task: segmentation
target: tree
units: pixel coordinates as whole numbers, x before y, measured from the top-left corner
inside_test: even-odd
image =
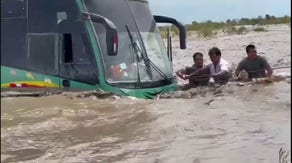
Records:
[[[234,25],[236,25],[238,21],[235,19],[234,19],[230,22]]]
[[[285,19],[289,19],[291,18],[287,15],[285,15],[284,17]]]
[[[239,21],[240,24],[245,24],[243,25],[248,24],[249,24],[250,20],[251,19],[245,18],[241,18]]]
[[[262,16],[258,16],[258,20],[262,20],[263,19]]]
[[[267,20],[271,19],[271,17],[268,13],[267,15],[266,13],[265,18]]]
[[[213,21],[209,20],[205,23],[211,24],[212,22]]]

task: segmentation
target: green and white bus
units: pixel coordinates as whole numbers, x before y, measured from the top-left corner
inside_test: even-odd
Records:
[[[176,90],[176,81],[173,73],[171,57],[171,46],[166,47],[161,36],[156,23],[170,23],[179,28],[180,49],[186,49],[186,34],[185,27],[175,19],[163,16],[152,15],[147,0],[1,0],[1,90],[52,88],[71,90],[94,90],[98,89],[116,94],[144,98],[152,98],[161,93]]]

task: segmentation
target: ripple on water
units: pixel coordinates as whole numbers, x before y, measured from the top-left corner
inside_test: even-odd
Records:
[[[291,110],[287,106],[291,106],[290,97],[290,84],[280,82],[269,85],[255,85],[239,87],[235,85],[228,85],[224,87],[194,89],[189,92],[180,92],[189,94],[192,98],[177,98],[149,100],[121,98],[115,99],[110,97],[103,99],[89,97],[77,98],[69,98],[59,95],[36,98],[14,98],[12,103],[7,97],[1,104],[1,158],[3,162],[15,161],[34,162],[154,162],[199,162],[275,162],[278,158],[278,150],[282,147],[290,151],[290,131]]]

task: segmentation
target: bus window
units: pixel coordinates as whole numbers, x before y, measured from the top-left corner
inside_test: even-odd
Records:
[[[63,21],[66,20],[67,20],[67,13],[65,12],[57,12],[57,24],[58,24]]]
[[[1,18],[26,18],[27,13],[26,15],[27,4],[26,0],[1,0]]]
[[[2,19],[1,22],[1,65],[18,68],[26,68],[27,64],[26,59],[27,61],[26,48],[26,30],[27,32],[26,23],[26,19]]]
[[[58,40],[55,34],[28,34],[28,56],[29,68],[34,71],[50,75],[57,75],[58,73],[58,59],[57,61],[58,55],[58,51],[57,42]]]
[[[63,36],[64,42],[63,40],[64,48],[64,63],[73,63],[73,53],[72,42],[72,38],[71,34],[64,34]]]
[[[95,84],[99,82],[98,79],[98,72],[96,63],[94,55],[90,45],[88,41],[88,38],[85,33],[65,33],[62,38],[63,38],[62,42],[63,42],[62,50],[63,54],[63,60],[61,65],[60,66],[60,76],[66,79],[69,79],[83,82],[91,84]]]
[[[31,33],[45,33],[43,32],[50,33],[54,33],[57,31],[57,27],[56,4],[56,0],[28,0],[28,6],[29,4],[28,13],[28,28],[29,26],[28,32]]]
[[[27,13],[27,0],[1,0],[1,41],[2,39],[1,46],[1,65],[18,68],[26,68],[27,64],[26,59],[26,43],[27,21],[26,17]]]

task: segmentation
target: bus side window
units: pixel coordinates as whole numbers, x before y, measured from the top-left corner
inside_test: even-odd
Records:
[[[7,18],[5,19],[12,18],[26,18],[27,4],[26,0],[1,0],[1,18]]]
[[[27,22],[27,0],[1,0],[1,65],[17,68],[27,68],[26,42]]]
[[[55,8],[56,8],[56,1],[58,0],[28,0],[28,6],[29,4],[28,13],[28,32],[31,33],[55,33],[57,30],[57,20]]]
[[[72,35],[70,34],[63,34],[63,38],[64,50],[63,48],[64,52],[64,55],[63,60],[64,58],[64,63],[73,63],[73,55],[72,40]]]
[[[28,55],[28,65],[29,69],[34,71],[37,72],[50,75],[57,75],[58,73],[58,39],[57,35],[53,34],[38,34],[40,33],[35,34],[29,33],[28,35],[27,33]]]
[[[66,34],[62,34],[62,55],[61,53],[62,62],[60,66],[60,74],[62,78],[78,81],[91,84],[95,84],[99,83],[98,76],[98,71],[95,59],[94,54],[88,41],[88,38],[83,36],[82,35],[81,33],[77,34],[78,33],[64,33]]]
[[[61,54],[60,76],[66,79],[78,81],[90,84],[95,84],[99,83],[98,76],[98,71],[97,66],[92,48],[83,28],[79,28],[77,27],[84,24],[77,24],[71,23],[72,27],[75,27],[82,30],[72,30],[68,29],[67,31],[61,30],[65,33],[60,33],[62,39]],[[66,24],[69,25],[71,24]]]
[[[75,2],[71,0],[59,0],[57,3],[58,8],[56,10],[55,18],[57,26],[57,32],[61,37],[61,49],[60,60],[61,58],[59,74],[63,79],[72,80],[85,83],[91,84],[93,85],[99,83],[97,63],[95,57],[89,38],[87,29],[84,23],[80,18],[80,12]]]

